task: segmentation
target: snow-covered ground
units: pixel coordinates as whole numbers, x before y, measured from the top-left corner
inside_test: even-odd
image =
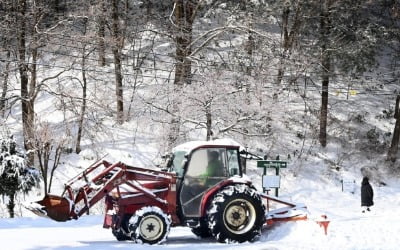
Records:
[[[282,198],[305,203],[310,213],[308,221],[287,222],[265,227],[260,238],[253,243],[231,244],[216,243],[213,239],[201,239],[192,234],[189,228],[182,227],[172,228],[167,241],[160,245],[138,245],[128,241],[119,243],[112,235],[110,230],[102,228],[102,216],[98,215],[83,216],[78,220],[63,222],[57,222],[34,216],[11,219],[0,219],[0,237],[3,249],[24,249],[28,250],[43,249],[80,249],[84,250],[93,249],[161,249],[253,249],[370,249],[395,250],[399,249],[400,215],[399,209],[400,205],[400,184],[388,179],[387,186],[380,186],[372,182],[375,192],[375,204],[370,212],[365,214],[361,213],[358,180],[355,193],[342,192],[340,184],[335,185],[330,182],[323,183],[313,181],[310,177],[287,178],[282,184]],[[324,234],[324,230],[315,222],[322,214],[326,214],[330,221],[327,235]],[[284,189],[291,189],[290,193],[284,193]]]
[[[313,85],[307,86],[307,98],[301,94],[304,90],[279,90],[279,98],[275,99],[275,85],[266,88],[260,95],[269,109],[267,122],[273,132],[268,138],[257,138],[255,145],[247,140],[244,146],[256,151],[260,148],[271,157],[291,155],[292,161],[287,169],[282,169],[282,181],[280,195],[283,199],[306,204],[310,213],[308,221],[288,222],[265,227],[260,238],[253,243],[233,244],[221,244],[212,239],[199,239],[185,227],[172,228],[167,241],[160,245],[150,246],[116,241],[110,230],[102,228],[103,220],[101,215],[86,215],[75,221],[57,222],[37,217],[27,210],[18,211],[18,218],[12,219],[0,218],[0,248],[6,250],[72,249],[76,250],[107,249],[247,249],[336,249],[371,249],[394,250],[400,249],[400,178],[381,173],[373,166],[382,166],[379,171],[389,166],[383,163],[395,120],[390,116],[398,91],[397,85],[390,84],[381,90],[374,86],[365,86],[366,92],[358,87],[361,93],[356,95],[343,94],[341,90],[350,89],[344,78],[343,85],[334,85],[338,93],[330,95],[329,142],[326,149],[319,148],[316,137],[320,97],[319,88]],[[139,114],[131,121],[116,127],[114,119],[102,117],[110,110],[99,110],[92,108],[96,123],[104,120],[100,129],[88,122],[90,134],[85,135],[80,154],[63,155],[61,167],[56,172],[52,192],[60,195],[64,183],[98,158],[108,153],[107,160],[112,162],[119,161],[136,166],[151,166],[161,153],[164,123],[156,124],[153,117],[144,117],[147,109],[133,110]],[[35,111],[43,121],[63,124],[65,117],[70,115],[57,110],[59,100],[46,93],[40,93],[35,104]],[[362,177],[360,171],[363,167],[369,169],[375,178],[371,183],[375,192],[375,204],[370,213],[361,214],[359,185]],[[103,97],[110,94],[109,84],[99,85],[95,80],[90,89],[96,89],[90,95],[96,104],[98,100],[112,103],[112,99]],[[12,132],[21,135],[20,109],[17,105],[6,122]],[[356,181],[355,193],[343,192],[339,181],[343,178]],[[72,82],[61,82],[62,86],[68,94],[80,96],[81,89],[74,87]],[[261,182],[261,172],[254,167],[249,169],[248,174],[258,187]],[[327,215],[330,222],[327,235],[316,222],[323,215]],[[0,217],[7,217],[6,202],[0,198]],[[173,46],[163,41],[162,45],[155,47],[155,51],[169,51]],[[153,90],[153,84],[150,78],[139,91]],[[169,69],[171,64],[160,62],[158,68]],[[223,40],[217,46],[228,47]],[[108,82],[109,76],[98,77]],[[26,199],[38,192],[34,190]],[[210,87],[214,91],[226,91]],[[46,69],[49,75],[56,74]],[[380,185],[381,180],[385,182],[386,186]],[[167,74],[171,73],[167,70],[162,70]],[[140,102],[136,106],[142,108]],[[370,82],[375,84],[374,78]],[[214,82],[220,86],[221,82]]]

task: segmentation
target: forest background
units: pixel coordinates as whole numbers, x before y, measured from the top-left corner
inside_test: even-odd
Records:
[[[400,23],[400,2],[395,0],[362,1],[358,0],[294,0],[280,1],[258,0],[164,0],[122,0],[77,1],[69,0],[0,0],[0,114],[1,138],[8,138],[12,135],[26,153],[27,163],[40,171],[43,193],[50,192],[54,176],[61,166],[75,168],[67,160],[74,154],[86,159],[93,160],[107,153],[136,164],[150,166],[155,165],[155,159],[181,142],[195,139],[210,140],[215,138],[230,137],[240,142],[251,151],[269,158],[280,157],[294,163],[290,173],[296,176],[310,160],[315,161],[330,175],[343,169],[354,169],[373,174],[378,182],[383,182],[381,174],[398,174],[400,168],[397,162],[400,131],[399,95]],[[132,159],[133,152],[146,152],[139,158]]]

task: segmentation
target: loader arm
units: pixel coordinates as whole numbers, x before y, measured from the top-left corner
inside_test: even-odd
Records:
[[[157,203],[168,211],[174,213],[176,208],[173,204],[176,204],[176,192],[168,192],[172,189],[175,189],[176,181],[176,175],[172,173],[168,173],[154,170],[134,167],[126,165],[120,162],[112,164],[102,159],[86,169],[66,183],[64,190],[61,196],[51,195],[46,195],[43,200],[32,203],[27,208],[39,216],[45,216],[57,221],[65,221],[78,218],[84,214],[89,213],[89,209],[106,196],[113,196],[110,200],[117,200],[122,204],[126,199],[130,202],[136,198],[141,197],[145,197],[152,202]],[[129,192],[125,192],[121,191],[121,185],[131,188]],[[161,191],[165,192],[169,194],[162,198],[156,194]]]
[[[103,175],[110,172],[109,171],[102,173],[103,178],[96,178],[93,180],[102,181],[102,184],[98,185],[93,181],[81,187],[75,195],[71,186],[66,186],[66,190],[68,194],[70,199],[74,202],[75,206],[73,211],[71,211],[71,216],[76,219],[86,213],[89,214],[89,209],[93,206],[99,201],[103,199],[108,193],[122,183],[124,182],[122,177],[126,174],[124,169],[119,169],[109,177],[106,178],[107,175]],[[83,200],[84,206],[80,208],[76,205],[82,202]],[[109,167],[114,167],[118,166],[118,163]]]

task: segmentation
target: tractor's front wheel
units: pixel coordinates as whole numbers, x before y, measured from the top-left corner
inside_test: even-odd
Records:
[[[239,242],[252,241],[255,237],[259,236],[263,225],[265,221],[264,206],[260,197],[256,191],[248,186],[243,184],[234,185],[226,187],[216,194],[207,212],[209,229],[214,237],[220,242],[224,242],[228,243],[233,242]]]
[[[170,229],[171,220],[160,208],[156,207],[145,207],[138,210],[132,217],[129,222],[129,227],[131,234],[131,238],[135,241],[139,243],[153,244],[157,244],[161,243],[165,241]]]
[[[131,240],[131,237],[129,236],[128,223],[132,215],[130,214],[126,214],[121,218],[120,216],[114,215],[113,214],[112,220],[113,220],[112,224],[115,225],[119,225],[119,227],[113,227],[112,229],[112,233],[118,241],[122,241]],[[122,221],[119,223],[118,222],[120,220]]]

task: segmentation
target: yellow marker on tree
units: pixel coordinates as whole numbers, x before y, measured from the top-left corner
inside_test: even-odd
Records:
[[[357,91],[355,90],[349,90],[349,94],[352,96],[353,96],[357,95]]]

